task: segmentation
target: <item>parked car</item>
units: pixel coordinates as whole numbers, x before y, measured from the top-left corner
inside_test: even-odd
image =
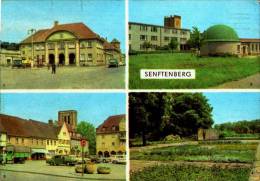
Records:
[[[76,165],[77,161],[71,157],[67,155],[57,155],[53,156],[51,159],[47,159],[46,162],[47,164],[52,165],[68,165],[72,166]]]
[[[119,65],[119,63],[117,59],[110,59],[108,62],[108,67],[118,67]]]
[[[119,66],[124,66],[127,65],[123,62],[119,62]]]
[[[111,162],[115,164],[126,164],[126,156],[124,155],[115,155],[111,157]]]
[[[91,162],[98,163],[102,163],[102,159],[100,157],[94,156],[90,156],[90,158]]]
[[[109,157],[100,157],[99,159],[104,163],[110,163],[111,162],[111,158]]]
[[[26,66],[21,59],[15,59],[14,61],[13,59],[12,68],[16,68],[14,67],[19,68],[25,68]]]

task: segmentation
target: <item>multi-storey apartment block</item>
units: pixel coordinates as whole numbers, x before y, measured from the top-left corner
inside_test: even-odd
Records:
[[[190,37],[190,30],[188,29],[182,29],[181,26],[181,17],[179,16],[174,15],[169,17],[164,17],[164,26],[140,23],[133,22],[129,22],[129,50],[140,51],[146,50],[146,47],[144,46],[144,42],[149,42],[152,46],[148,49],[151,50],[155,50],[159,48],[162,48],[170,44],[171,39],[175,39],[178,43],[178,50],[184,50],[188,48],[186,44],[188,40]]]

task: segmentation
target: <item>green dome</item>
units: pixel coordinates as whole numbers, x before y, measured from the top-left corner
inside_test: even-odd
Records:
[[[204,33],[204,40],[208,42],[228,41],[229,42],[239,42],[239,38],[236,32],[233,28],[230,27],[225,25],[216,25],[209,27]]]

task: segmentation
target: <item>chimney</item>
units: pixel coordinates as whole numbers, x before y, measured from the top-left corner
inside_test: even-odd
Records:
[[[48,120],[48,124],[51,125],[53,125],[53,120],[49,119],[51,120]]]
[[[57,21],[58,20],[54,21],[54,27],[58,25],[60,23]]]

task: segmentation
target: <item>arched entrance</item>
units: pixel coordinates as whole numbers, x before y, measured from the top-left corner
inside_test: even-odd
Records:
[[[124,153],[122,151],[118,151],[118,155],[122,155]]]
[[[111,151],[111,155],[116,155],[116,152],[115,151]]]
[[[110,157],[110,155],[108,151],[105,151],[104,153],[104,157]]]
[[[65,65],[65,57],[63,53],[59,54],[59,65]]]
[[[55,62],[55,58],[54,54],[49,54],[49,64],[54,64]]]
[[[69,64],[71,65],[75,65],[76,63],[75,58],[75,54],[74,53],[70,53],[69,56]]]
[[[99,157],[102,157],[103,156],[103,152],[101,151],[99,151],[98,154]]]

